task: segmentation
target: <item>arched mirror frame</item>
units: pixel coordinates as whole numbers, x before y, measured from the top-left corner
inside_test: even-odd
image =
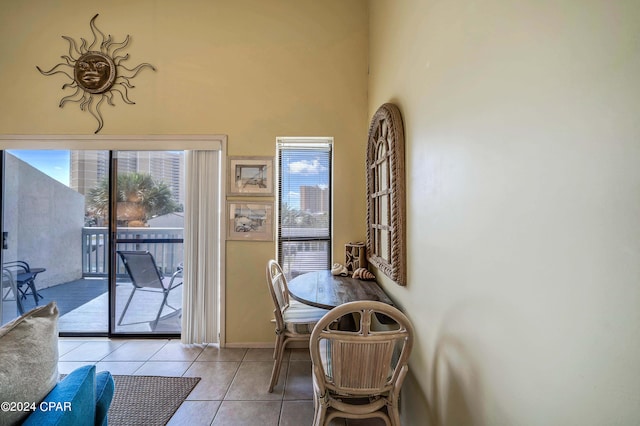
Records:
[[[397,105],[386,103],[379,107],[373,117],[369,128],[366,163],[367,183],[367,258],[370,263],[399,285],[406,285],[406,272],[405,191],[404,148],[404,133],[401,115]]]

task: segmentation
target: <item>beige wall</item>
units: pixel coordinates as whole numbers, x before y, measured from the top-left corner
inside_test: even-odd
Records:
[[[61,35],[90,38],[88,20],[99,11],[98,28],[119,38],[132,34],[129,63],[151,62],[159,71],[145,70],[135,79],[131,97],[137,104],[104,108],[105,126],[101,134],[227,134],[229,155],[273,155],[276,136],[333,136],[335,140],[335,261],[342,261],[343,243],[364,238],[363,163],[367,121],[381,103],[396,102],[403,112],[407,142],[408,238],[408,287],[384,284],[420,329],[403,400],[406,424],[497,425],[637,424],[639,364],[640,192],[638,127],[640,62],[637,53],[640,7],[636,1],[465,1],[371,0],[369,23],[366,2],[353,0],[317,1],[74,1],[22,0],[0,5],[0,134],[92,134],[96,123],[74,103],[58,109],[64,76],[40,76],[34,66],[52,67],[68,49]],[[226,249],[228,342],[258,344],[272,341],[271,307],[264,282],[263,264],[276,253],[273,243],[230,242]],[[367,105],[367,61],[371,56]]]
[[[408,286],[384,285],[417,325],[419,335],[411,363],[412,377],[408,384],[424,392],[427,410],[421,407],[415,392],[404,392],[407,424],[465,425],[628,425],[640,423],[640,309],[640,120],[640,55],[640,4],[636,1],[477,1],[372,0],[370,4],[370,52],[369,117],[382,102],[396,102],[405,120],[408,204]]]
[[[101,13],[96,22],[98,29],[120,41],[129,33],[133,40],[123,53],[129,53],[128,67],[147,61],[157,67],[157,73],[145,69],[131,81],[136,87],[129,92],[136,105],[126,105],[116,97],[116,108],[105,105],[102,109],[105,123],[100,135],[191,134],[227,134],[229,155],[274,155],[276,136],[331,136],[335,140],[334,255],[338,261],[344,259],[344,243],[363,239],[365,234],[364,161],[367,124],[367,3],[363,0],[271,0],[200,1],[196,0],[76,1],[22,0],[1,2],[0,9],[0,134],[92,134],[96,128],[96,121],[76,104],[68,103],[61,110],[57,105],[66,93],[60,89],[68,79],[62,75],[45,77],[36,70],[36,65],[47,70],[62,61],[60,56],[68,54],[68,44],[61,35],[92,40],[89,21],[95,13]],[[275,244],[267,242],[228,242],[226,251],[227,339],[229,343],[273,344],[272,304],[268,297],[264,270],[267,260],[275,256]]]

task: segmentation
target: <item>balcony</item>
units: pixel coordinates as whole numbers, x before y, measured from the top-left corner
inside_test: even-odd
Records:
[[[38,292],[42,297],[39,301],[40,305],[56,300],[60,313],[59,328],[61,332],[104,333],[108,331],[108,308],[109,304],[108,281],[108,229],[103,227],[83,227],[81,231],[80,251],[82,259],[68,258],[64,256],[50,256],[47,264],[31,264],[32,268],[40,265],[48,270],[38,276],[35,281]],[[152,228],[119,228],[117,234],[117,250],[149,251],[153,255],[160,272],[166,276],[173,274],[183,259],[183,228],[156,227]],[[136,291],[121,325],[116,325],[115,332],[130,333],[151,333],[150,323],[154,320],[162,301],[162,293]],[[119,319],[133,287],[122,262],[118,256],[116,274],[115,307],[115,322]],[[154,331],[158,333],[180,333],[180,311],[175,312],[165,307],[162,313],[162,317]],[[2,291],[1,319],[3,324],[18,316],[17,302],[10,288],[6,287]],[[170,306],[181,307],[181,287],[170,293],[168,302]],[[36,306],[34,297],[30,294],[21,300],[25,312]],[[77,249],[68,251],[77,254]],[[13,259],[4,258],[5,262]],[[62,281],[54,278],[63,277]]]

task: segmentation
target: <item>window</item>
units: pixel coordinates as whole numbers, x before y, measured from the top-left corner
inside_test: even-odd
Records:
[[[288,279],[307,272],[330,269],[331,261],[332,233],[331,229],[332,175],[332,139],[317,139],[279,138],[277,144],[277,180],[278,184],[277,205],[277,239],[278,261]]]

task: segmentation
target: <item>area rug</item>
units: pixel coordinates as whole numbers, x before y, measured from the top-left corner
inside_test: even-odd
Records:
[[[200,380],[200,377],[175,377],[153,376],[126,376],[114,375],[113,377],[116,387],[109,409],[109,424],[113,426],[165,426]],[[67,374],[60,374],[59,380],[63,379]]]
[[[149,426],[161,426],[167,423],[199,381],[200,377],[174,377],[115,375],[115,394],[108,413],[109,424],[113,426],[138,426],[142,425]]]
[[[109,425],[116,426],[165,426],[185,399],[201,379],[200,377],[179,377],[114,375],[115,393],[108,414]],[[60,379],[64,378],[67,374],[61,374]]]
[[[126,376],[114,375],[113,380],[117,386],[109,410],[109,424],[113,426],[165,426],[200,380],[200,377],[175,377],[153,376]],[[67,374],[60,374],[61,381]]]

